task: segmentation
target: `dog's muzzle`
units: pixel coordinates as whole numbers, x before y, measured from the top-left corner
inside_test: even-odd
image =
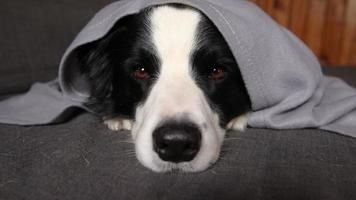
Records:
[[[174,163],[185,162],[191,161],[197,154],[200,148],[201,140],[201,132],[199,128],[193,123],[189,122],[165,122],[153,131],[153,140],[154,150],[163,161],[174,162]]]

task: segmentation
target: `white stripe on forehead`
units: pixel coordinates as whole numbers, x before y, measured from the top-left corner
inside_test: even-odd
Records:
[[[166,69],[163,68],[171,68],[169,73],[172,73],[173,68],[177,70],[177,68],[186,68],[184,69],[179,69],[180,72],[187,71],[189,65],[190,55],[194,49],[196,34],[200,19],[200,15],[197,11],[190,9],[186,9],[165,6],[154,9],[154,10],[151,16],[152,38],[161,62],[162,67],[161,72],[162,74]]]
[[[204,95],[193,79],[190,60],[194,49],[196,37],[201,16],[200,12],[187,8],[178,8],[166,6],[162,6],[153,10],[150,17],[151,33],[151,37],[160,61],[160,70],[158,78],[152,89],[148,98],[147,103],[162,115],[170,116],[174,116],[180,113],[186,113],[195,110],[199,110],[199,103],[204,99]]]

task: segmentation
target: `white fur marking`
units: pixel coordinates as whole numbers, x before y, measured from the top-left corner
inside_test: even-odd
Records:
[[[248,121],[249,114],[245,114],[234,118],[227,124],[226,129],[228,129],[240,131],[244,131],[247,125],[247,121]]]
[[[104,120],[104,125],[105,123],[108,127],[110,129],[114,131],[125,130],[131,130],[132,128],[132,120],[128,119],[121,118],[119,117],[115,117],[117,118],[107,119],[109,120]]]
[[[200,14],[194,10],[186,9],[178,9],[170,7],[161,7],[154,12],[151,17],[153,40],[162,61],[162,66],[166,66],[170,69],[174,67],[179,67],[175,70],[188,69],[189,62],[191,50],[193,49],[194,45],[195,34],[200,20]],[[186,64],[183,66],[177,66],[177,64]]]

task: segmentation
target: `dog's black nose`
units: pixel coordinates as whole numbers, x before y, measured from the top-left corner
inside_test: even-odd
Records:
[[[181,123],[167,123],[157,128],[153,133],[154,149],[162,160],[167,161],[178,163],[178,162],[191,161],[195,156],[198,152],[200,148],[201,138],[201,134],[199,128],[195,124],[184,122],[185,123],[179,122]]]

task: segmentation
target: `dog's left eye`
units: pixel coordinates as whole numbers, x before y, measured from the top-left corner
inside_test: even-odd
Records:
[[[145,80],[149,78],[150,76],[146,69],[144,67],[140,67],[136,69],[132,74],[133,77],[137,79],[141,79]]]
[[[216,81],[223,79],[225,76],[225,70],[223,68],[219,67],[216,67],[212,68],[212,69],[209,76],[210,79]]]

